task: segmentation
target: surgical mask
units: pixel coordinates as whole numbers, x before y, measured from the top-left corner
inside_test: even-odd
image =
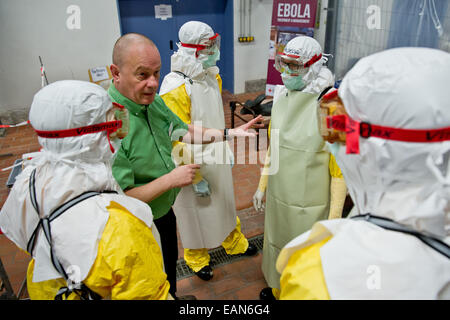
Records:
[[[220,52],[219,50],[215,50],[214,54],[210,55],[201,55],[200,54],[199,59],[202,63],[203,67],[205,70],[216,65],[216,61],[220,60]]]
[[[303,89],[306,85],[301,75],[297,76],[291,76],[285,73],[283,73],[281,74],[282,80],[286,88],[290,90],[299,90]]]

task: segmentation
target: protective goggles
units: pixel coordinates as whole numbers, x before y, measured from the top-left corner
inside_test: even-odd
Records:
[[[180,42],[181,46],[189,48],[193,48],[196,49],[196,57],[198,57],[200,53],[201,54],[208,55],[212,55],[216,52],[220,50],[220,36],[217,32],[215,35],[209,38],[201,40],[199,44],[192,44],[184,43]]]
[[[39,137],[48,138],[62,138],[86,135],[87,134],[97,133],[103,131],[107,131],[108,142],[112,153],[116,152],[115,151],[109,139],[123,139],[128,134],[129,128],[129,117],[128,110],[123,106],[117,103],[113,102],[113,107],[107,112],[106,117],[107,122],[76,128],[61,130],[44,131],[40,130],[35,130],[35,131]]]
[[[278,54],[275,58],[275,66],[274,64],[275,69],[281,73],[285,73],[291,75],[305,75],[308,71],[310,66],[322,58],[322,54],[316,55],[309,60],[305,63],[303,63],[298,55],[286,54]]]
[[[349,117],[345,110],[344,106],[338,95],[338,91],[333,91],[322,98],[319,105],[319,128],[323,139],[331,143],[337,143],[346,144],[346,154],[359,154],[359,137],[366,139],[373,137],[397,141],[419,143],[428,143],[450,141],[450,127],[439,129],[405,129],[381,126],[368,123],[369,122],[358,122]]]

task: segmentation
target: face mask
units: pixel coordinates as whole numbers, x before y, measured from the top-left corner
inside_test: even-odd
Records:
[[[290,76],[285,73],[281,74],[282,80],[286,88],[290,90],[299,90],[303,89],[306,85],[303,80],[302,76]]]
[[[212,55],[203,55],[199,57],[199,59],[202,63],[203,66],[205,70],[216,65],[216,61],[220,60],[220,51],[218,50]]]

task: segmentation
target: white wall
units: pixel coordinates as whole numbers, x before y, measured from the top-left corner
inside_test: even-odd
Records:
[[[264,79],[267,77],[267,67],[269,52],[270,28],[271,24],[273,0],[234,0],[234,93],[237,94],[245,92],[245,81]],[[238,42],[240,27],[240,2],[246,2],[251,4],[251,35],[255,37],[255,42],[243,43]],[[248,24],[249,18],[246,12],[246,21]],[[244,25],[241,29],[244,30]]]
[[[120,35],[120,31],[116,0],[9,0],[0,0],[0,111],[20,109],[28,109],[36,92],[40,89],[41,85],[39,56],[42,56],[49,82],[66,79],[89,80],[88,69],[93,67],[111,64],[111,56],[113,45]],[[80,9],[80,29],[70,30],[65,23],[73,14],[66,12],[70,5],[77,5]]]
[[[267,79],[267,69],[269,53],[270,30],[272,17],[273,0],[234,0],[234,94],[245,93],[245,82],[251,80]],[[251,35],[255,37],[255,41],[248,43],[240,43],[238,40],[240,29],[240,3],[245,1],[251,4]],[[326,18],[327,12],[323,9],[328,5],[328,0],[322,0],[320,28],[315,30],[315,37],[324,48],[326,25]],[[246,21],[248,24],[249,18],[247,13]],[[241,30],[245,30],[243,26]]]

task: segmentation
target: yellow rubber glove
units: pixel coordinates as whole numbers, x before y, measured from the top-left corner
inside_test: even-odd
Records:
[[[194,164],[194,157],[193,155],[187,147],[185,143],[179,142],[177,141],[172,143],[173,147],[172,152],[172,158],[177,166],[187,165],[190,164]],[[201,174],[199,169],[197,169],[195,175],[193,182],[193,184],[198,184],[203,178]]]
[[[338,219],[342,217],[342,213],[347,193],[347,189],[346,184],[341,171],[336,162],[334,156],[330,154],[330,161],[329,166],[331,178],[330,189],[330,208],[329,215],[328,219]]]
[[[270,165],[270,147],[267,152],[263,170],[260,179],[258,187],[253,197],[253,204],[256,211],[261,211],[264,209],[263,198],[265,194],[266,188],[267,188],[268,178],[269,177],[267,173],[269,169],[268,169]]]

